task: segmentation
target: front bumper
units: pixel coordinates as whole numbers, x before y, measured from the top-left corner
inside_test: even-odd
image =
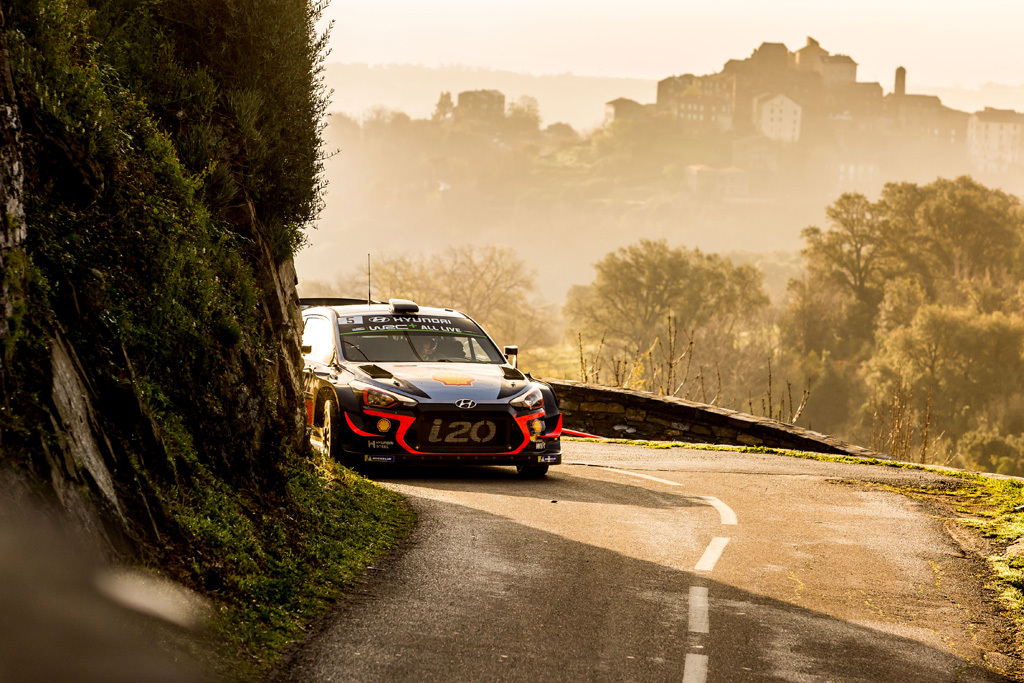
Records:
[[[545,416],[543,410],[519,413],[508,406],[481,406],[479,410],[461,411],[453,406],[421,404],[416,411],[382,410],[367,409],[360,413],[344,413],[348,433],[342,441],[342,449],[355,460],[375,463],[513,465],[561,464],[561,415]],[[450,444],[435,438],[437,432],[431,433],[432,426],[445,420],[457,424],[475,425],[474,419],[501,424],[495,438],[482,447],[460,438],[466,443]],[[457,430],[459,434],[467,433],[469,428]]]

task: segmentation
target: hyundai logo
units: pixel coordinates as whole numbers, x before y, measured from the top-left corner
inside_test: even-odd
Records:
[[[455,402],[455,404],[458,407],[464,409],[470,409],[476,407],[477,403],[475,401],[468,399],[461,399]]]

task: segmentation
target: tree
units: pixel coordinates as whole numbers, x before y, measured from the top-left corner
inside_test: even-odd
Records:
[[[909,183],[891,183],[886,185],[876,206],[885,233],[888,253],[897,271],[921,281],[931,298],[948,297],[964,298],[961,283],[982,279],[1002,284],[1015,283],[1024,273],[1020,258],[1024,226],[1024,212],[1018,199],[999,190],[988,188],[965,176],[954,180],[939,179],[929,185],[919,186]]]
[[[532,133],[538,131],[541,123],[538,100],[531,96],[523,95],[507,105],[506,126],[510,131],[517,133]]]
[[[441,93],[431,118],[435,122],[446,122],[451,120],[453,116],[455,108],[452,98],[451,93],[446,91]]]
[[[862,194],[847,193],[840,196],[826,211],[830,226],[827,232],[813,226],[804,229],[802,234],[807,243],[804,253],[810,269],[817,272],[824,278],[833,281],[850,292],[863,306],[869,308],[876,307],[881,298],[881,287],[883,279],[882,257],[884,252],[884,242],[877,210]]]
[[[823,289],[813,280],[806,276],[800,279],[790,279],[787,288],[787,303],[781,319],[783,341],[786,347],[801,356],[811,353],[818,356],[827,351],[839,351],[841,357],[850,355],[849,350],[844,348],[842,339],[845,320],[843,313],[850,305],[851,295],[847,292],[830,289]]]
[[[572,287],[564,310],[571,329],[581,339],[581,379],[672,395],[746,410],[752,393],[750,386],[767,387],[771,359],[777,350],[777,339],[759,269],[750,264],[736,266],[727,258],[681,247],[670,248],[665,241],[643,240],[610,253],[595,265],[596,277],[590,285]]]
[[[371,290],[373,299],[406,298],[424,305],[450,307],[466,313],[481,323],[499,344],[514,344],[537,347],[553,343],[557,337],[557,326],[549,306],[538,301],[533,272],[524,261],[507,248],[492,246],[484,247],[466,246],[449,248],[437,254],[376,258],[371,264]],[[343,274],[333,285],[319,282],[304,283],[301,288],[303,296],[349,296],[365,298],[367,285],[365,271]]]
[[[598,274],[591,285],[572,287],[564,310],[570,323],[594,339],[606,338],[632,348],[647,348],[660,336],[666,336],[666,319],[671,315],[681,328],[691,330],[704,326],[714,317],[730,332],[738,320],[767,305],[768,300],[762,286],[760,271],[749,265],[736,267],[722,257],[680,247],[672,250],[665,241],[643,240],[608,254],[594,266]]]
[[[630,348],[647,348],[659,337],[666,338],[667,320],[670,314],[682,330],[691,330],[706,326],[714,317],[726,332],[731,332],[738,320],[768,305],[768,298],[761,283],[761,273],[752,265],[733,266],[726,258],[683,248],[671,249],[665,241],[642,240],[636,244],[611,252],[595,265],[597,276],[590,285],[573,287],[569,292],[564,314],[571,325],[595,339],[603,338]]]
[[[981,313],[967,308],[927,303],[920,307],[909,324],[895,328],[883,338],[877,355],[868,366],[877,376],[871,384],[885,392],[891,378],[898,373],[904,375],[910,383],[920,412],[927,397],[931,396],[934,420],[957,437],[973,427],[991,406],[1020,391],[1024,381],[1024,318],[1002,313]]]

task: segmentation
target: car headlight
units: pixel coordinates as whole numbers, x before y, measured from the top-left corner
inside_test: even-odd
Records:
[[[524,394],[510,401],[510,406],[520,409],[527,409],[531,410],[539,408],[543,406],[543,396],[539,388],[534,387]]]
[[[414,407],[418,402],[414,399],[400,395],[355,379],[349,385],[359,400],[362,406],[366,408],[392,408],[400,405],[404,407]]]

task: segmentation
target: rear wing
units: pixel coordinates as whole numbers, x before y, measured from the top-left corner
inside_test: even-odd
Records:
[[[316,306],[337,306],[356,305],[379,304],[385,303],[378,301],[369,301],[366,299],[362,299],[335,297],[299,297],[300,310]]]

